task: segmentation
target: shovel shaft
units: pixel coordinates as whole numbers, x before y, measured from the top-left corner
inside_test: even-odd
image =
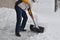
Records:
[[[35,27],[36,27],[36,23],[35,22],[34,17],[31,10],[31,6],[29,5],[30,6],[28,10],[28,12],[32,19]]]
[[[34,19],[33,18],[34,26],[35,28],[36,26],[36,24]]]

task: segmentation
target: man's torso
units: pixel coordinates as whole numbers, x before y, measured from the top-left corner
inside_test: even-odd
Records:
[[[31,0],[22,0],[22,4],[21,2],[18,6],[24,10],[27,10],[29,8],[29,4],[31,4]]]

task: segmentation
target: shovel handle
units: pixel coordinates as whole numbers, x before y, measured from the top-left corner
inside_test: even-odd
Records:
[[[31,10],[31,6],[29,4],[29,7],[28,12],[32,19],[35,27],[36,27],[36,25],[33,15]]]
[[[36,24],[34,19],[33,18],[34,26],[35,28],[36,26]]]

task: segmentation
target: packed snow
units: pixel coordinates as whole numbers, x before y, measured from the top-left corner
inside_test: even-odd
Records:
[[[57,12],[54,12],[54,0],[38,0],[38,2],[34,3],[32,9],[35,20],[36,24],[41,26],[44,27],[45,27],[45,29],[44,33],[40,33],[38,34],[30,31],[29,26],[30,28],[30,24],[33,24],[33,22],[29,15],[28,14],[27,12],[28,17],[29,17],[27,24],[26,25],[26,27],[27,31],[25,32],[20,32],[21,36],[22,37],[16,37],[14,32],[15,32],[16,18],[16,13],[14,9],[2,7],[1,9],[0,7],[0,40],[60,40],[60,31],[59,33],[60,27],[60,11],[58,8]]]

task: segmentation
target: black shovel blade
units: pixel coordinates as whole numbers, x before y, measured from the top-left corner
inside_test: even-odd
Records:
[[[30,30],[34,32],[41,33],[45,32],[44,31],[44,27],[38,26],[40,28],[34,27],[35,26],[31,24],[30,26]]]
[[[39,32],[42,33],[44,32],[44,27],[38,26],[39,28]]]

